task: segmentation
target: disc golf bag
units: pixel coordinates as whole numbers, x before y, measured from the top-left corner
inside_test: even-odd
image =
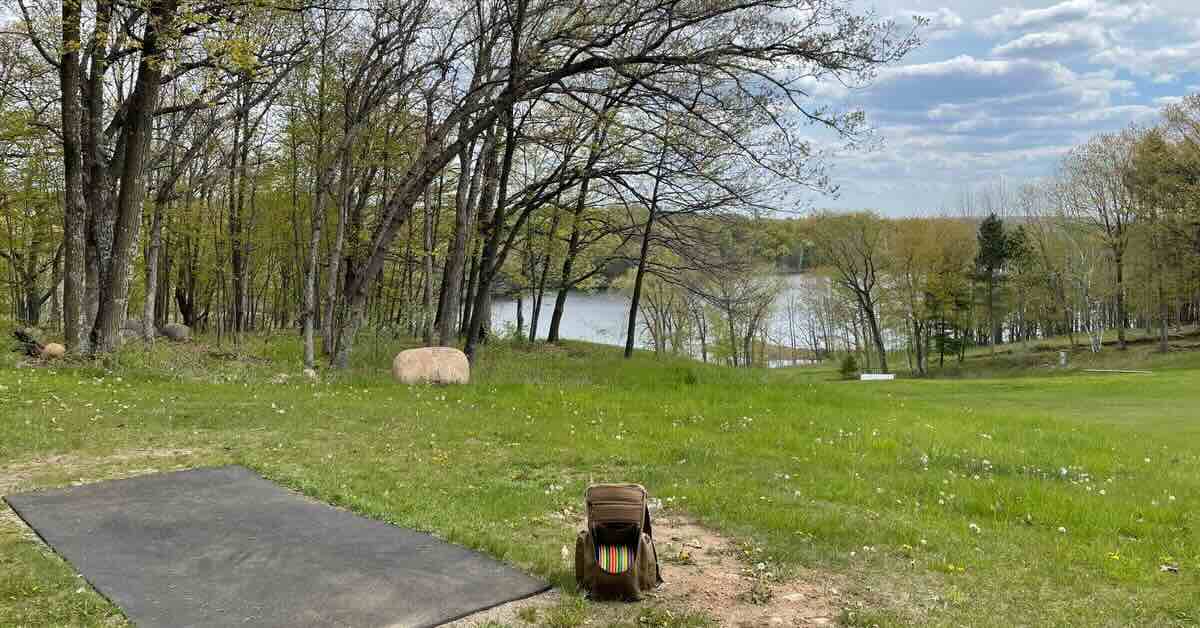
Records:
[[[575,562],[576,580],[581,589],[586,590],[594,600],[639,600],[645,592],[657,587],[662,581],[653,540],[646,490],[638,484],[597,484],[589,487],[585,493],[586,529],[579,533],[576,543]]]

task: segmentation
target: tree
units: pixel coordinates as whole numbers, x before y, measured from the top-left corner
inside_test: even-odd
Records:
[[[977,238],[978,250],[976,257],[976,265],[977,275],[985,282],[989,329],[988,342],[994,355],[996,345],[1003,342],[1002,322],[997,315],[997,289],[1002,279],[1001,273],[1010,256],[1011,249],[1009,240],[1004,228],[1003,221],[994,213],[990,213],[980,225]]]
[[[797,151],[796,135],[786,131],[794,126],[779,115],[778,104],[793,107],[805,97],[794,83],[771,75],[772,69],[799,68],[789,72],[820,79],[838,76],[850,81],[866,80],[873,68],[896,59],[916,42],[908,37],[894,38],[891,27],[860,19],[823,0],[795,1],[796,12],[783,11],[777,3],[749,2],[730,9],[722,5],[671,5],[641,12],[625,2],[602,2],[586,13],[588,38],[579,38],[579,14],[566,15],[552,7],[521,1],[509,10],[493,13],[486,7],[472,14],[485,20],[470,32],[503,34],[507,38],[506,81],[484,81],[449,100],[428,141],[416,153],[407,174],[387,202],[361,271],[343,293],[349,311],[339,338],[347,352],[362,321],[369,286],[382,268],[389,246],[425,187],[459,154],[461,147],[498,122],[505,127],[496,208],[489,219],[466,348],[475,351],[483,325],[482,309],[507,249],[501,247],[506,232],[519,231],[529,213],[578,179],[579,171],[564,166],[552,172],[556,185],[538,186],[523,195],[507,189],[517,134],[514,122],[517,103],[541,102],[571,77],[615,73],[639,83],[639,91],[659,96],[655,118],[693,111],[720,111],[746,118],[757,115],[785,134],[772,138],[764,134],[758,145],[777,147],[778,162],[764,151],[758,160],[800,179],[812,169],[811,150]],[[860,127],[861,116],[800,108],[801,115],[849,133]],[[711,86],[683,102],[673,98],[669,85],[692,79]],[[765,94],[725,71],[734,67],[766,81],[775,88]],[[455,41],[466,21],[447,25],[445,41]],[[459,124],[470,115],[474,118],[464,134]],[[719,134],[723,125],[709,123],[708,130]]]
[[[1131,227],[1138,214],[1136,199],[1127,184],[1126,176],[1131,167],[1136,139],[1132,131],[1117,134],[1102,134],[1070,152],[1064,160],[1058,191],[1061,204],[1068,216],[1085,224],[1097,232],[1110,253],[1115,276],[1115,303],[1119,346],[1122,350],[1126,348],[1126,333],[1128,325],[1124,283],[1125,255],[1129,241]]]
[[[888,224],[873,212],[861,212],[849,214],[836,214],[825,212],[813,218],[811,239],[814,243],[820,262],[831,268],[836,282],[851,294],[863,320],[878,357],[880,372],[888,373],[887,352],[880,321],[880,290],[882,277],[890,270],[891,253],[888,247]]]
[[[1178,225],[1180,215],[1187,211],[1187,207],[1195,202],[1189,183],[1194,177],[1183,145],[1172,146],[1162,129],[1151,129],[1137,142],[1127,178],[1132,193],[1137,199],[1138,218],[1144,222],[1150,233],[1151,242],[1150,251],[1155,269],[1154,277],[1158,304],[1159,334],[1159,349],[1163,352],[1169,351],[1169,328],[1170,306],[1166,291],[1167,261],[1172,240],[1177,240],[1178,233],[1190,231]]]

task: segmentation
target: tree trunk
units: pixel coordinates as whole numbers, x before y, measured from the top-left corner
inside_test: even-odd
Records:
[[[522,292],[518,292],[516,296],[516,336],[518,339],[523,338],[524,322],[524,314],[523,307],[524,301]]]
[[[737,367],[739,364],[739,360],[737,343],[737,339],[732,306],[726,309],[726,317],[728,325],[728,330],[730,337],[730,346],[732,366]]]
[[[463,310],[460,317],[459,336],[465,340],[473,313],[475,291],[479,275],[479,260],[482,242],[475,244],[475,249],[471,257],[470,270],[464,287],[459,287],[462,291]]]
[[[433,344],[433,330],[435,313],[433,311],[433,282],[434,262],[433,258],[434,238],[434,221],[432,185],[426,187],[423,217],[423,270],[422,293],[422,328],[421,335],[424,346],[429,346]]]
[[[644,227],[642,240],[628,318],[624,357],[631,358],[633,354],[636,335],[636,327],[643,282],[646,271],[647,261],[656,213],[656,209],[652,206],[649,210],[647,220]],[[736,342],[732,337],[730,342]]]
[[[1160,332],[1160,351],[1164,353],[1169,352],[1169,333],[1168,329],[1169,321],[1169,305],[1165,296],[1164,277],[1166,270],[1165,264],[1162,261],[1160,252],[1159,270],[1157,280],[1157,287],[1159,306]]]
[[[485,313],[490,315],[490,286],[498,267],[493,265],[497,255],[501,237],[504,227],[508,192],[507,188],[516,146],[515,103],[509,102],[506,106],[502,119],[505,130],[505,144],[498,185],[496,209],[488,226],[489,236],[485,243],[480,261],[479,284],[476,290],[474,309],[468,329],[464,350],[469,359],[474,361],[476,357],[476,347],[482,336]],[[513,9],[512,34],[509,55],[507,89],[514,89],[521,74],[520,62],[521,36],[523,32],[527,3],[519,1]]]
[[[580,184],[580,192],[572,215],[572,229],[561,271],[560,281],[546,342],[555,343],[559,341],[561,324],[565,308],[565,304],[571,284],[571,277],[575,260],[578,254],[581,236],[580,224],[590,184],[590,178],[585,177]]]
[[[127,121],[122,130],[122,139],[125,151],[120,180],[120,191],[117,198],[113,248],[106,281],[102,287],[100,305],[92,336],[92,351],[111,352],[118,343],[120,326],[128,298],[129,272],[133,246],[140,221],[144,184],[144,162],[150,138],[151,119],[157,106],[162,81],[163,53],[159,42],[160,32],[171,29],[178,0],[157,0],[151,3],[143,43],[143,55],[138,65],[137,81],[130,99]]]
[[[559,209],[556,204],[546,242],[547,251],[544,255],[540,277],[537,283],[533,298],[529,338],[531,343],[536,341],[537,330],[544,297],[546,283],[551,260],[550,252],[559,222]]]
[[[991,355],[995,355],[996,345],[1000,343],[1000,336],[999,325],[995,313],[995,270],[988,268],[988,312],[990,337],[989,342]]]
[[[81,40],[81,2],[62,2],[63,40],[60,68],[61,110],[63,141],[64,179],[64,252],[63,323],[66,348],[79,355],[87,351],[87,333],[84,320],[85,304],[85,264],[87,208],[83,191],[83,168],[81,152],[81,136],[82,114],[80,102],[81,84],[80,54]]]
[[[490,133],[472,170],[471,165],[471,149],[468,144],[459,151],[460,171],[456,192],[454,233],[443,271],[443,293],[439,303],[437,336],[439,345],[446,346],[451,345],[456,330],[460,308],[461,286],[469,246],[476,201],[485,161],[493,157],[495,150],[494,133]]]
[[[156,334],[156,311],[159,282],[159,263],[162,245],[161,239],[163,208],[162,203],[155,201],[150,236],[150,243],[146,256],[146,294],[143,306],[143,325],[142,334],[145,341],[152,343]]]
[[[325,194],[319,181],[312,210],[312,219],[307,268],[304,290],[303,334],[304,344],[304,364],[306,368],[315,368],[314,324],[317,307],[316,299],[317,291],[317,277],[320,273],[319,262],[319,253],[324,215],[323,201]]]
[[[338,303],[338,289],[342,279],[341,274],[342,270],[340,265],[343,255],[349,209],[348,204],[348,194],[351,176],[350,149],[346,146],[340,157],[340,171],[337,205],[338,215],[332,249],[329,254],[326,294],[325,314],[322,320],[322,340],[323,350],[327,356],[334,356],[337,340],[336,325],[338,317],[337,307]]]
[[[881,373],[888,373],[887,354],[884,342],[878,320],[870,301],[864,298],[862,304],[864,317],[868,325],[871,336],[878,354]]]
[[[1116,277],[1116,306],[1117,310],[1116,323],[1118,330],[1118,343],[1120,351],[1127,349],[1126,331],[1128,324],[1128,315],[1125,305],[1124,282],[1124,267],[1123,258],[1124,250],[1121,248],[1114,248],[1114,257]]]
[[[495,209],[486,230],[488,235],[483,244],[478,266],[478,281],[473,299],[472,313],[467,327],[466,340],[464,350],[468,357],[474,360],[478,344],[482,341],[485,330],[485,318],[490,317],[491,284],[498,269],[497,259],[506,219],[507,189],[516,143],[516,132],[512,106],[505,116],[505,148],[498,177]]]

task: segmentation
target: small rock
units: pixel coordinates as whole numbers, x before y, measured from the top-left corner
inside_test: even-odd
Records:
[[[177,323],[172,323],[164,326],[160,331],[160,334],[170,340],[176,342],[182,342],[187,341],[190,337],[190,329],[185,325]]]
[[[48,343],[42,348],[41,353],[42,357],[47,358],[54,359],[63,357],[66,352],[65,346],[59,343],[55,343]]]
[[[803,594],[799,593],[793,593],[785,595],[780,598],[788,602],[797,602],[803,600],[804,598]]]
[[[771,625],[784,625],[784,619],[778,616],[774,616],[770,618],[769,623]]]

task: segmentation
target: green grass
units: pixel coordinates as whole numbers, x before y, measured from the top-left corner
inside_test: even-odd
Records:
[[[108,363],[20,369],[11,355],[0,361],[0,478],[0,489],[14,491],[145,470],[237,462],[317,498],[396,524],[427,530],[518,565],[572,590],[572,567],[560,558],[574,525],[557,514],[580,506],[582,490],[591,481],[640,481],[668,505],[745,542],[755,562],[824,572],[852,584],[842,622],[848,625],[1193,626],[1200,619],[1200,352],[1138,356],[1155,375],[1099,375],[1032,369],[1014,357],[993,360],[1024,376],[984,379],[928,379],[869,384],[837,381],[832,369],[739,370],[640,355],[626,362],[615,348],[569,343],[563,348],[489,345],[469,387],[398,387],[385,370],[396,347],[379,339],[365,342],[354,369],[313,384],[298,376],[298,345],[291,336],[247,339],[239,351],[256,359],[211,355],[198,346],[127,350]],[[0,519],[0,625],[107,625],[119,622],[119,613],[84,586],[69,568],[15,526]],[[579,625],[588,605],[569,595],[562,605],[539,615],[541,625]],[[684,609],[652,609],[634,625],[704,625]],[[171,449],[166,458],[135,453]]]

